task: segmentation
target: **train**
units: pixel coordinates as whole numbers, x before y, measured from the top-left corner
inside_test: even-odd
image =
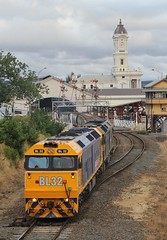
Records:
[[[81,127],[79,126],[73,127],[67,131],[63,132],[58,136],[52,136],[31,146],[26,152],[24,165],[25,171],[25,186],[24,190],[25,206],[25,212],[29,217],[38,218],[69,218],[77,215],[82,204],[89,195],[96,184],[98,179],[106,168],[111,159],[113,146],[113,127],[109,120],[99,119],[101,120],[94,119],[96,120],[91,119]]]

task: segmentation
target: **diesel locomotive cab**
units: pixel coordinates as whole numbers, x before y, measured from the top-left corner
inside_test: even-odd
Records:
[[[66,148],[65,144],[56,144],[48,142],[46,143],[42,142],[33,146],[26,152],[25,157],[25,161],[24,166],[26,171],[25,174],[25,202],[26,200],[25,209],[26,213],[31,217],[40,218],[54,218],[71,217],[75,215],[78,210],[77,198],[78,194],[77,190],[78,182],[78,175],[77,171],[80,166],[78,155],[75,155],[75,151],[74,153],[68,145]]]

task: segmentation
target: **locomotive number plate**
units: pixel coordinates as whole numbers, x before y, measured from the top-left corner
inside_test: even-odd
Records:
[[[47,177],[40,176],[39,179],[39,185],[42,186],[62,186],[63,184],[63,178],[61,176],[55,177],[56,176],[49,177],[45,176]]]

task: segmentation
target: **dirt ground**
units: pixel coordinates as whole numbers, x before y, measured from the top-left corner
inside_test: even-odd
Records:
[[[150,144],[149,148],[152,149],[147,158],[155,158],[148,170],[150,171],[140,169],[140,177],[129,186],[123,190],[117,198],[113,199],[112,204],[118,207],[120,207],[122,212],[129,215],[134,219],[143,223],[144,227],[146,230],[146,240],[167,240],[167,184],[166,186],[167,178],[167,136],[161,135],[152,134],[143,137],[147,139],[148,144],[150,138]],[[10,224],[18,215],[22,215],[24,211],[23,189],[24,183],[24,177],[23,162],[20,163],[19,168],[15,170],[6,160],[1,157],[0,160],[0,216],[1,222],[0,227],[4,232],[4,225]],[[147,156],[146,152],[144,156]],[[5,238],[0,238],[0,240]]]
[[[24,174],[23,161],[21,161],[17,169],[15,169],[14,165],[13,167],[11,163],[1,156],[0,159],[0,219],[3,223],[4,220],[12,219],[16,218],[18,214],[22,214],[23,210],[24,202],[23,198],[24,180]]]
[[[155,157],[155,159],[150,166],[149,171],[144,171],[140,174],[140,178],[133,182],[128,188],[124,189],[119,197],[113,201],[113,204],[121,208],[123,212],[129,215],[134,219],[143,223],[147,233],[146,240],[166,240],[167,238],[167,184],[166,186],[167,180],[167,135],[159,135],[153,134],[144,138],[146,138],[149,151],[145,154],[148,159],[146,157],[146,162],[151,160],[152,157]],[[152,143],[148,144],[149,142],[149,137]],[[158,146],[156,148],[155,142]]]

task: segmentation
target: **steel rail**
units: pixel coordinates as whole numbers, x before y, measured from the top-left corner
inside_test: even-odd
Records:
[[[32,229],[35,225],[37,221],[37,219],[35,219],[28,228],[17,240],[21,240],[25,238],[26,235],[27,237],[27,235]]]
[[[146,148],[144,140],[138,136],[132,133],[128,132],[125,132],[127,133],[134,136],[135,137],[139,139],[142,143],[142,149],[140,153],[129,163],[128,163],[118,170],[117,170],[113,173],[111,174],[99,183],[92,189],[95,190],[101,186],[102,184],[106,183],[106,182],[117,174],[121,172],[136,162],[141,156],[144,152]],[[132,151],[133,147],[131,145],[131,151],[129,148],[128,153],[124,154],[124,156],[122,156],[119,160],[119,161],[114,162],[114,164],[112,165],[114,165],[121,160],[124,159],[125,155],[126,156]],[[124,134],[125,133],[120,133],[120,134]],[[110,169],[110,166],[109,167]]]

